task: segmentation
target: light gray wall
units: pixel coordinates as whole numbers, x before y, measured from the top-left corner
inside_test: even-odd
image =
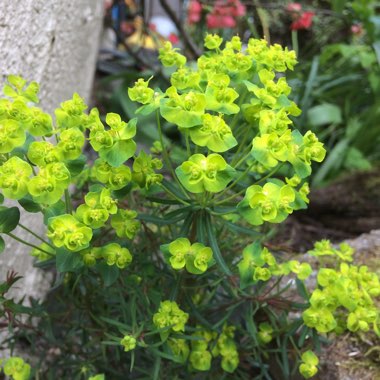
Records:
[[[63,101],[71,97],[75,91],[89,99],[102,24],[103,6],[103,0],[0,0],[0,72],[2,82],[7,74],[21,74],[29,80],[35,80],[41,84],[41,103],[46,111],[51,111]]]
[[[77,92],[88,101],[90,96],[103,18],[103,0],[0,0],[0,86],[8,74],[19,74],[30,80],[34,80],[40,83],[41,91],[40,96],[42,108],[46,111],[51,112],[63,101],[71,98],[73,92]],[[0,281],[4,279],[8,270],[12,268],[25,278],[17,284],[17,296],[41,296],[48,287],[46,272],[33,268],[32,258],[28,256],[29,249],[10,239],[6,239],[7,244],[5,253],[0,254]],[[37,232],[43,232],[44,227],[41,218],[36,214],[22,215],[22,222]],[[37,242],[29,235],[18,229],[17,233],[27,240]]]

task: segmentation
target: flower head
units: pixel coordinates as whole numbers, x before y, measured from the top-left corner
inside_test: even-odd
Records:
[[[308,29],[310,28],[312,24],[313,18],[316,14],[313,12],[308,11],[300,14],[292,23],[290,27],[291,30],[297,30]]]

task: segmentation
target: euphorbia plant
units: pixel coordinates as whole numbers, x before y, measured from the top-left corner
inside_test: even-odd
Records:
[[[378,277],[365,269],[342,264],[340,268],[320,269],[317,289],[311,296],[304,283],[312,271],[310,265],[265,248],[269,224],[281,223],[294,211],[307,207],[309,189],[306,181],[311,172],[313,161],[321,162],[326,154],[323,146],[312,132],[302,133],[291,129],[291,117],[299,115],[300,110],[288,97],[291,90],[282,74],[296,64],[295,52],[252,38],[244,49],[238,36],[225,43],[217,35],[207,35],[205,45],[209,50],[199,58],[196,65],[186,65],[186,58],[168,43],[160,50],[160,59],[165,66],[172,67],[171,86],[165,90],[150,87],[150,81],[139,80],[128,90],[131,100],[141,103],[136,116],[155,113],[159,138],[149,154],[141,150],[137,155],[135,139],[136,128],[144,128],[136,118],[125,123],[118,114],[108,113],[103,122],[95,108],[86,114],[84,101],[77,95],[56,110],[56,121],[29,103],[37,101],[37,84],[28,85],[21,77],[10,76],[4,90],[6,97],[0,104],[0,132],[3,137],[1,152],[0,187],[4,196],[18,201],[28,212],[42,212],[47,230],[42,246],[33,246],[32,254],[44,262],[40,266],[55,265],[57,272],[66,274],[62,287],[69,287],[75,304],[85,305],[73,316],[75,331],[83,331],[83,340],[75,353],[70,353],[71,366],[60,371],[69,378],[75,373],[106,372],[113,378],[125,378],[126,371],[132,371],[133,378],[173,377],[174,373],[205,372],[204,378],[222,377],[224,371],[237,378],[290,377],[292,365],[302,360],[300,371],[307,378],[316,373],[318,361],[310,350],[319,346],[318,333],[377,329],[378,315],[371,299],[380,292]],[[18,207],[0,209],[0,232],[21,240],[11,232],[19,223]],[[178,142],[182,155],[172,156],[173,146],[164,135],[167,124],[177,126],[181,138]],[[291,275],[302,299],[298,302],[282,296],[289,287],[281,279]],[[350,302],[342,288],[346,283],[355,291],[355,299]],[[269,351],[280,367],[275,372],[267,366]],[[346,247],[334,251],[342,261],[349,256]],[[94,152],[86,158],[82,152],[86,139]],[[371,307],[371,316],[363,315],[363,307]],[[342,306],[349,310],[348,319],[342,310]],[[288,317],[289,310],[298,312]]]

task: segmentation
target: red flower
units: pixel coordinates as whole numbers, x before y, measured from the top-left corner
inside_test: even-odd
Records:
[[[359,35],[363,34],[363,29],[361,24],[354,24],[351,26],[351,30],[352,34],[356,35],[357,36],[361,36]]]
[[[202,5],[199,1],[195,0],[191,0],[189,4],[188,13],[188,20],[189,24],[193,24],[199,22],[201,18],[202,9]]]
[[[232,16],[216,14],[217,13],[211,13],[207,15],[206,19],[207,23],[207,27],[211,29],[216,28],[233,28],[236,26],[236,22],[234,18]]]
[[[208,14],[206,18],[207,23],[207,27],[211,29],[218,28],[232,28],[236,27],[236,18],[246,15],[246,9],[244,5],[238,0],[231,0],[225,1],[221,0],[217,0],[215,3],[211,13]]]
[[[304,12],[294,21],[293,21],[290,28],[293,30],[307,29],[311,27],[313,18],[315,14],[314,12]]]
[[[246,13],[246,9],[245,5],[240,2],[240,0],[230,0],[230,5],[229,10],[231,15],[235,17],[241,17],[245,15]]]
[[[298,13],[301,12],[302,8],[302,5],[299,3],[289,3],[286,8],[286,10],[290,12],[294,12]]]
[[[176,34],[172,32],[168,37],[168,40],[174,45],[178,44],[179,40],[179,38]]]

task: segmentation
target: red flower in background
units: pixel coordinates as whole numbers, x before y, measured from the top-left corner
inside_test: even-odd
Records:
[[[176,34],[172,32],[168,37],[168,40],[174,45],[178,44],[179,42],[179,38],[177,34],[176,36]]]
[[[246,15],[246,9],[244,5],[238,0],[231,0],[225,1],[221,0],[217,0],[211,12],[207,15],[206,19],[207,23],[207,27],[211,29],[218,28],[232,28],[236,27],[236,18]]]
[[[189,24],[193,24],[199,22],[201,18],[202,9],[202,5],[199,1],[195,0],[191,0],[189,4],[188,13],[188,20]]]
[[[238,0],[235,1],[233,0],[230,1],[231,7],[231,12],[232,16],[237,17],[241,17],[245,15],[246,13],[246,8],[244,4],[243,4]]]
[[[353,24],[351,27],[351,31],[353,35],[359,36],[363,34],[363,29],[361,24]]]
[[[297,30],[306,29],[310,28],[312,24],[313,18],[315,14],[314,12],[302,12],[297,19],[292,22],[291,27],[290,25],[291,30]]]
[[[212,13],[211,13],[207,15],[207,26],[209,29],[220,28],[233,28],[236,26],[236,22],[234,18],[232,16],[228,16]]]
[[[286,8],[286,10],[290,12],[294,12],[298,13],[301,12],[302,8],[302,5],[299,3],[289,3]]]

